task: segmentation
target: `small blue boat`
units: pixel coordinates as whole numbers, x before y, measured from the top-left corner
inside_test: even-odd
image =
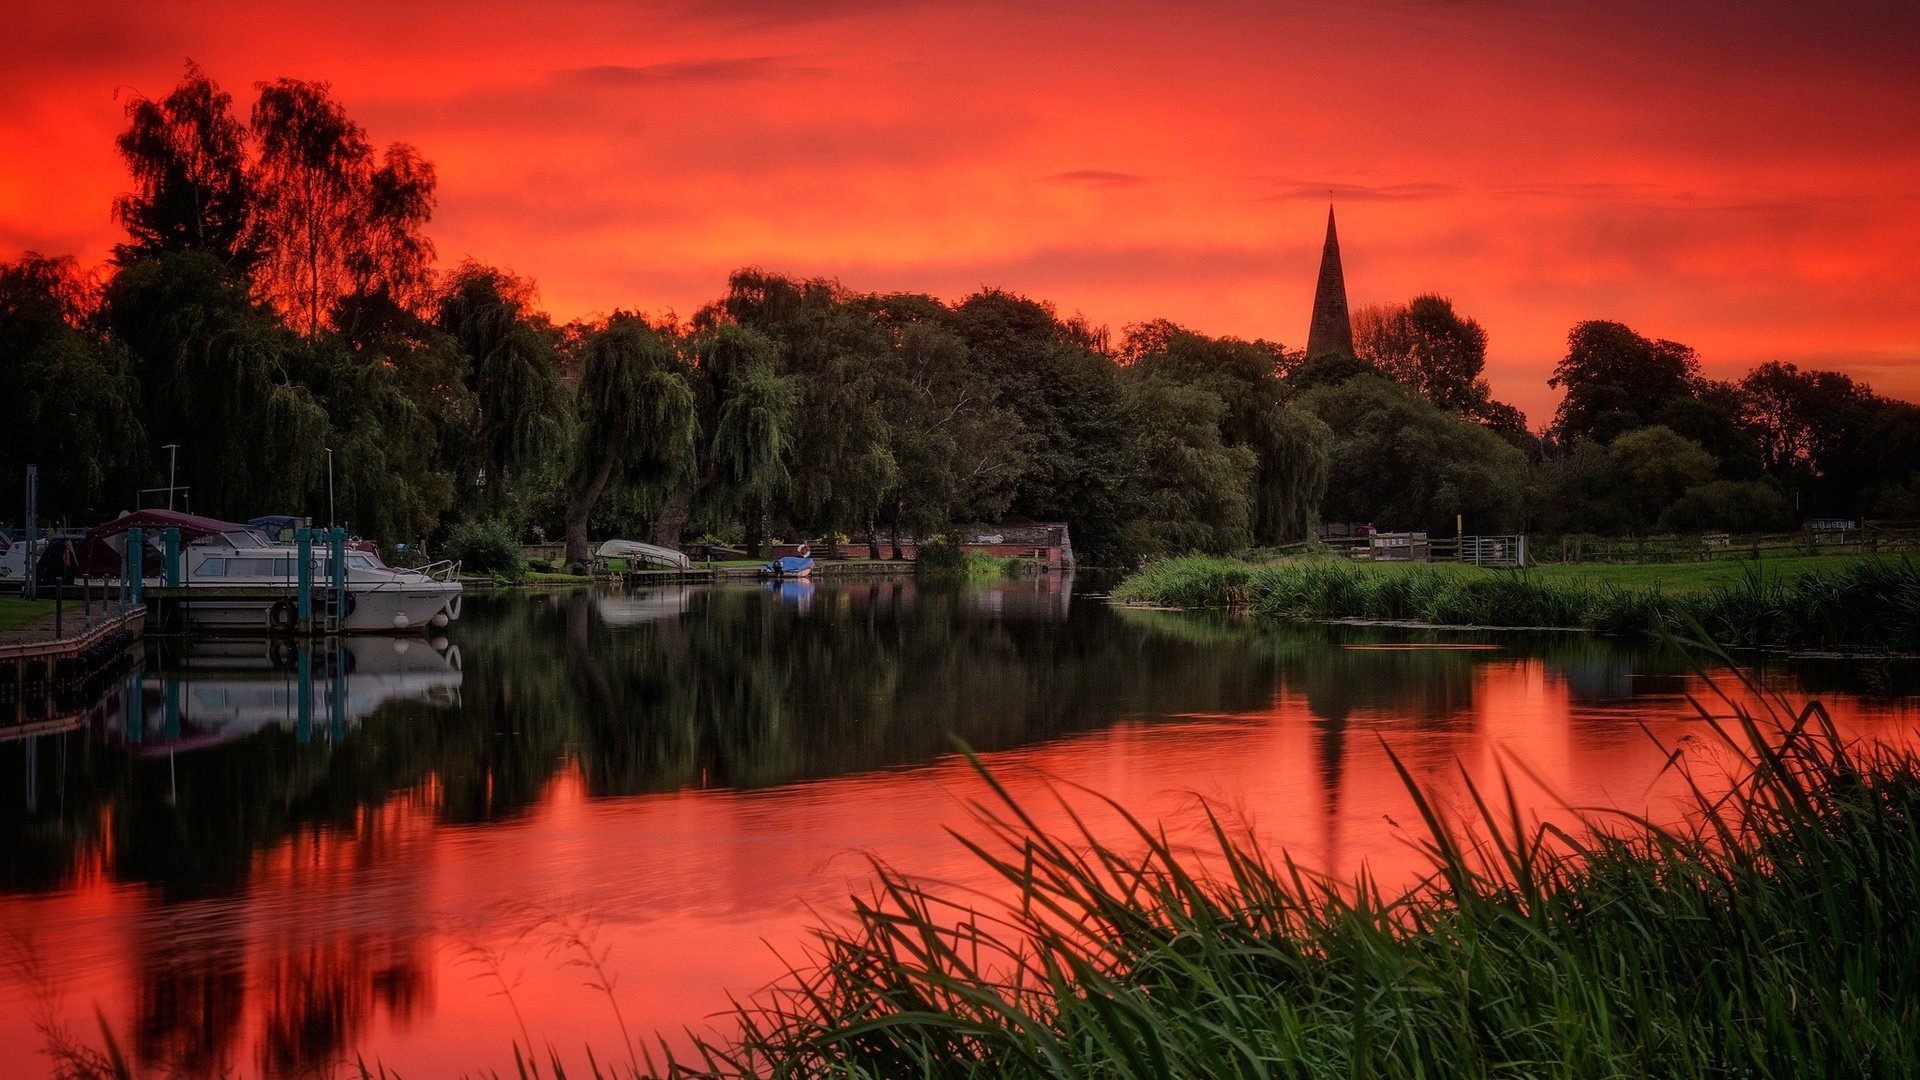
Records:
[[[780,557],[762,567],[759,572],[764,576],[779,578],[804,578],[809,576],[814,566],[814,561],[810,556],[810,546],[801,544],[797,555]]]

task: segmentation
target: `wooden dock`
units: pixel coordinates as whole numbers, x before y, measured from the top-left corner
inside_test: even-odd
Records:
[[[148,614],[144,607],[134,606],[103,616],[67,635],[38,637],[14,632],[0,646],[0,731],[10,735],[56,714],[53,703],[87,685],[95,676],[116,666],[139,641]]]

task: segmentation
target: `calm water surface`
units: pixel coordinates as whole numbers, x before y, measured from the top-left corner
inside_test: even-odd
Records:
[[[1713,688],[1682,658],[1575,635],[1523,638],[1247,623],[1214,616],[1119,610],[1053,579],[932,591],[906,582],[718,586],[628,593],[473,596],[448,639],[362,639],[306,652],[243,640],[153,647],[97,701],[0,732],[0,1076],[46,1075],[50,1031],[98,1045],[97,1006],[126,1050],[155,1075],[348,1075],[356,1053],[415,1077],[511,1068],[513,1039],[625,1058],[614,1003],[636,1034],[694,1026],[769,980],[871,880],[869,859],[968,888],[989,886],[946,829],[966,829],[983,785],[954,753],[955,738],[972,747],[1047,822],[1061,820],[1050,794],[1082,784],[1198,843],[1203,798],[1311,867],[1403,879],[1414,871],[1414,812],[1385,754],[1388,746],[1445,800],[1459,801],[1462,774],[1494,784],[1504,771],[1538,814],[1564,801],[1671,814],[1677,790],[1661,744],[1702,760],[1713,752],[1688,696],[1712,701]],[[1920,716],[1911,667],[1829,661],[1769,668],[1764,685],[1797,700],[1817,694],[1850,732],[1906,741]]]

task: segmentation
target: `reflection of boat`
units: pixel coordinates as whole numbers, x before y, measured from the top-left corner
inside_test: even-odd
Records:
[[[793,578],[789,577],[766,582],[766,588],[773,592],[780,605],[803,614],[810,610],[815,587],[811,581],[804,578]]]
[[[283,640],[197,639],[180,651],[164,650],[139,679],[140,691],[132,713],[118,728],[146,753],[218,745],[272,728],[295,730],[304,740],[321,724],[337,738],[382,707],[397,702],[417,702],[438,707],[458,706],[463,678],[459,649],[442,639],[386,638],[325,641],[313,644]]]
[[[685,613],[688,607],[691,590],[686,588],[670,587],[642,590],[627,594],[606,595],[595,598],[594,604],[601,621],[610,626],[633,626],[650,622],[675,620]]]
[[[286,592],[297,584],[299,547],[274,542],[247,526],[165,511],[146,509],[88,531],[89,561],[95,568],[117,575],[127,530],[138,527],[153,535],[164,529],[178,529],[182,542],[180,583],[190,591],[181,609],[193,629],[239,631],[292,630],[296,620],[295,601]],[[349,548],[345,555],[342,629],[351,632],[377,632],[442,626],[459,617],[461,589],[452,563],[414,569],[389,568],[375,555]],[[329,588],[333,560],[326,544],[315,543],[307,557],[316,604]],[[162,562],[147,555],[142,566],[157,571]],[[193,596],[194,589],[205,589],[205,598]],[[147,579],[156,585],[160,579],[156,573]]]
[[[691,558],[681,552],[673,549],[633,541],[616,539],[604,542],[594,553],[594,558],[601,563],[614,559],[625,560],[629,565],[642,564],[680,570],[691,570],[693,566]]]
[[[793,578],[803,578],[809,576],[814,566],[814,561],[810,557],[810,546],[803,544],[799,547],[796,555],[779,557],[760,568],[762,576]]]

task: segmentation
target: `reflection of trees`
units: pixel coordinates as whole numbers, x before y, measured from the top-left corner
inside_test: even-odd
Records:
[[[1001,618],[981,618],[965,589],[931,590],[892,580],[817,591],[798,599],[758,588],[705,589],[694,592],[684,616],[633,626],[613,626],[594,618],[589,596],[567,597],[567,677],[546,687],[577,719],[581,763],[592,791],[605,795],[696,785],[760,786],[918,762],[952,751],[955,736],[983,751],[1101,726],[1123,716],[1250,708],[1263,702],[1270,683],[1249,667],[1247,649],[1202,649],[1128,629],[1098,605],[1082,605],[1060,620],[1058,603],[1005,603]],[[1041,582],[993,586],[1007,589],[1044,588]]]
[[[245,928],[213,924],[198,933],[142,934],[136,940],[141,949],[134,1021],[135,1047],[139,1061],[164,1064],[178,1075],[213,1076],[229,1070],[240,1031],[248,985]]]

